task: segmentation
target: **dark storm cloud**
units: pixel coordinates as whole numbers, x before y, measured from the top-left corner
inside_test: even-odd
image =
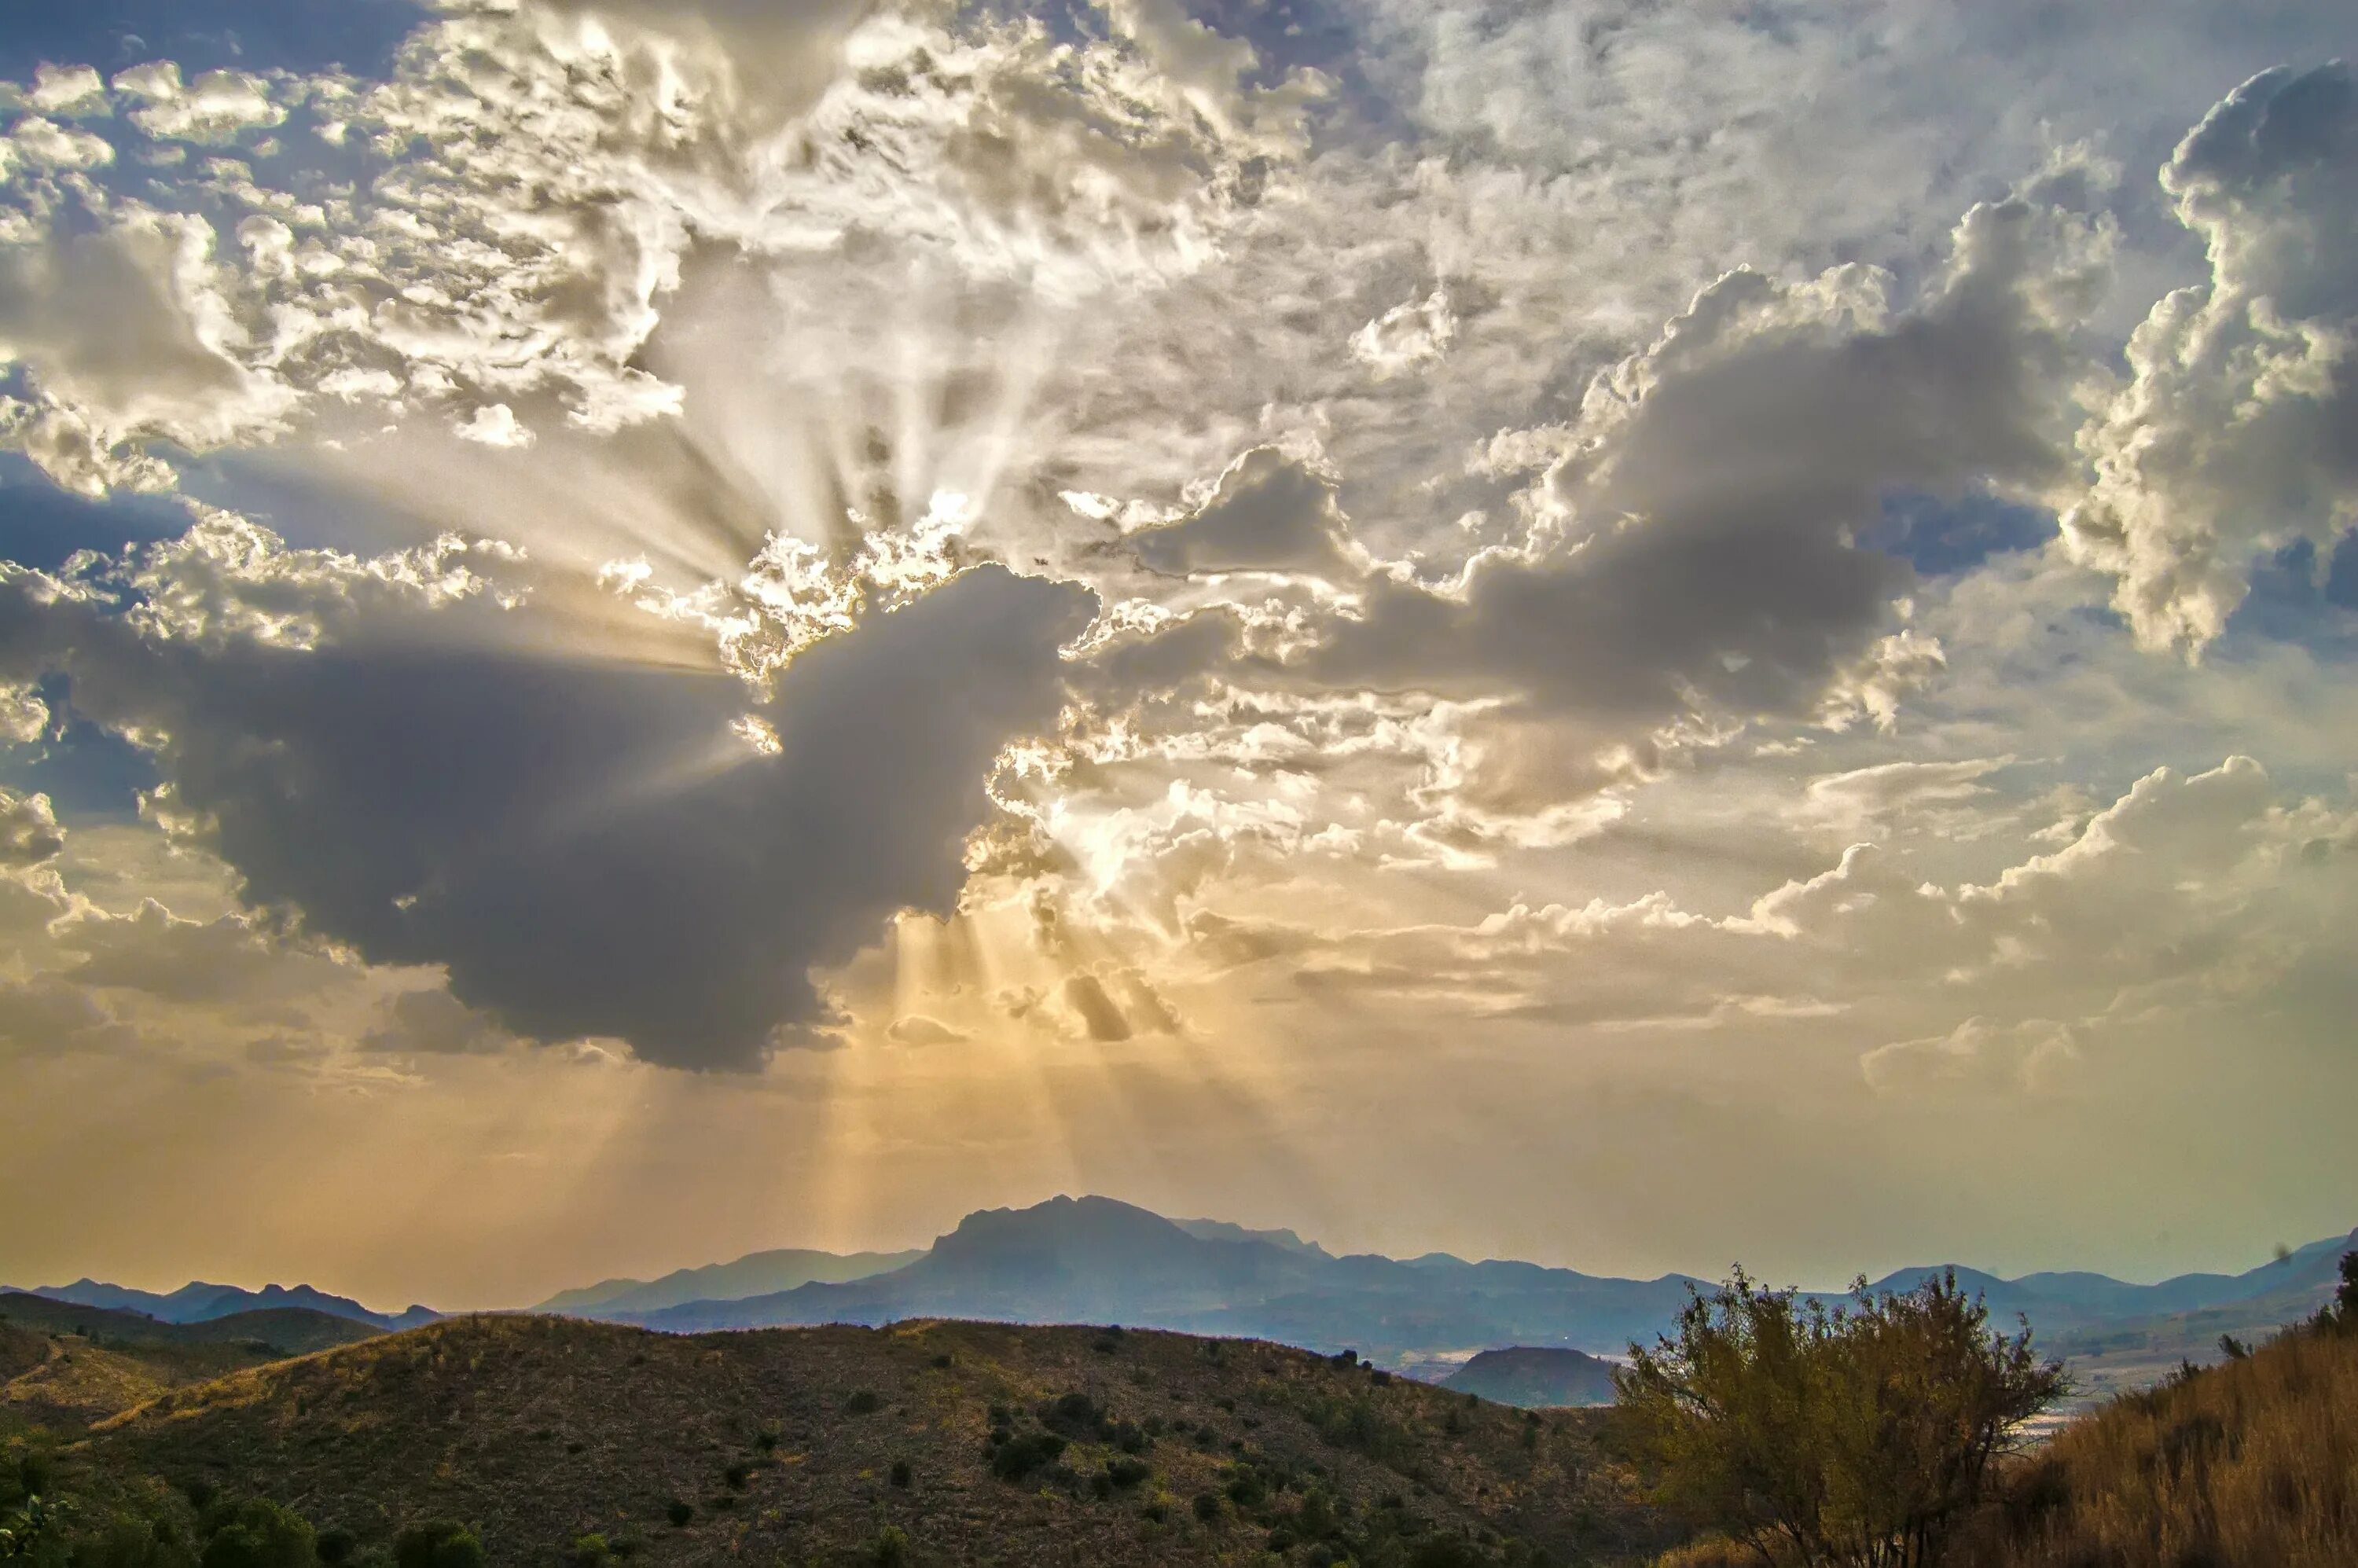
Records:
[[[32,576],[0,585],[0,673],[62,666],[85,714],[146,735],[178,809],[193,814],[254,905],[298,912],[306,926],[377,962],[445,966],[459,1000],[530,1039],[619,1036],[649,1060],[704,1069],[757,1065],[777,1030],[823,1022],[809,968],[849,958],[903,906],[946,912],[963,881],[962,841],[989,814],[984,777],[1004,743],[1054,725],[1062,690],[1057,650],[1087,619],[1085,592],[986,567],[803,654],[764,702],[720,674],[555,656],[526,643],[535,613],[468,602],[387,609],[369,600],[330,621],[332,641],[310,652],[251,639],[146,635],[103,604],[45,596]],[[758,753],[730,729],[750,712],[775,731],[776,754]]]

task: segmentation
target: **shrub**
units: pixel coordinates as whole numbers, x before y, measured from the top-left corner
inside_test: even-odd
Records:
[[[887,1525],[879,1531],[870,1550],[869,1559],[875,1568],[907,1568],[913,1560],[910,1540],[900,1527]]]
[[[1056,1460],[1065,1449],[1066,1442],[1063,1437],[1048,1433],[1035,1433],[1018,1437],[1012,1436],[988,1450],[991,1472],[1001,1480],[1020,1481],[1036,1470]]]
[[[849,1413],[859,1415],[873,1413],[882,1408],[882,1398],[873,1391],[862,1390],[852,1393],[846,1402],[845,1409]]]
[[[773,1454],[780,1444],[780,1435],[774,1429],[764,1428],[757,1433],[754,1442],[756,1448],[763,1454]]]
[[[931,1365],[936,1369],[948,1369],[955,1365],[955,1356],[948,1352],[943,1352],[932,1357]]]
[[[1208,1523],[1217,1520],[1223,1512],[1221,1498],[1216,1493],[1205,1492],[1195,1495],[1192,1506],[1195,1516],[1198,1520]]]
[[[1105,1471],[1112,1486],[1125,1488],[1141,1485],[1152,1476],[1152,1467],[1142,1460],[1125,1456],[1109,1460]]]
[[[892,1463],[889,1474],[889,1482],[892,1487],[903,1489],[909,1489],[913,1484],[913,1467],[907,1459],[897,1459]]]
[[[485,1558],[479,1538],[469,1528],[450,1520],[427,1520],[406,1527],[394,1538],[395,1568],[483,1568]]]
[[[685,1528],[694,1518],[695,1510],[692,1505],[682,1499],[675,1498],[666,1504],[665,1516],[669,1523],[676,1528]],[[406,1563],[401,1568],[408,1568]]]
[[[357,1545],[356,1536],[349,1530],[340,1527],[331,1527],[318,1533],[315,1540],[315,1552],[319,1562],[334,1568],[347,1562],[352,1556]]]
[[[316,1540],[312,1527],[293,1511],[265,1500],[250,1499],[208,1521],[209,1537],[201,1555],[202,1568],[308,1568],[318,1560]]]
[[[753,1468],[746,1462],[739,1461],[730,1463],[723,1471],[724,1483],[732,1490],[742,1491],[749,1486]]]
[[[2027,1328],[2011,1337],[1991,1332],[1985,1304],[1946,1275],[1908,1293],[1869,1293],[1863,1280],[1842,1308],[1759,1287],[1741,1272],[1711,1297],[1693,1293],[1672,1333],[1650,1349],[1632,1346],[1632,1365],[1615,1373],[1619,1417],[1638,1455],[1660,1469],[1661,1500],[1768,1555],[1779,1548],[1813,1563],[1914,1568],[1937,1561],[1944,1537],[1978,1501],[1996,1460],[2013,1446],[2023,1423],[2070,1390],[2061,1365],[2037,1357]]]
[[[613,1556],[614,1552],[606,1537],[600,1532],[588,1532],[576,1537],[566,1552],[565,1559],[569,1568],[602,1568]]]

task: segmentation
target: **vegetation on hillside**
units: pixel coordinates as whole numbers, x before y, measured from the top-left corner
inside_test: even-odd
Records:
[[[2036,1355],[2028,1327],[2011,1337],[1992,1332],[1985,1305],[1949,1275],[1906,1292],[1870,1292],[1862,1280],[1852,1301],[1840,1306],[1759,1287],[1739,1270],[1732,1282],[1707,1297],[1698,1293],[1655,1347],[1633,1346],[1631,1365],[1617,1374],[1619,1419],[1628,1441],[1657,1475],[1660,1499],[1682,1514],[1750,1548],[1760,1560],[1828,1568],[1931,1568],[1954,1526],[1971,1511],[2027,1422],[2067,1391],[2062,1368]]]
[[[173,1391],[53,1454],[57,1490],[73,1503],[54,1568],[119,1568],[107,1542],[145,1530],[159,1543],[135,1568],[241,1568],[248,1560],[208,1533],[228,1498],[288,1507],[352,1568],[472,1568],[458,1562],[404,1562],[399,1542],[423,1522],[455,1521],[498,1568],[612,1568],[622,1561],[813,1564],[1287,1564],[1289,1568],[1492,1568],[1639,1562],[1677,1538],[1581,1414],[1519,1412],[1335,1358],[1263,1344],[1132,1331],[936,1323],[681,1336],[542,1317],[460,1320]]]
[[[2152,1390],[2126,1396],[2062,1430],[2042,1452],[2017,1469],[1997,1503],[1976,1519],[1952,1556],[1953,1568],[2344,1568],[2358,1562],[2358,1252],[2343,1257],[2338,1298],[2311,1325],[2290,1330],[2255,1349],[2232,1345],[2225,1364],[2180,1375]]]

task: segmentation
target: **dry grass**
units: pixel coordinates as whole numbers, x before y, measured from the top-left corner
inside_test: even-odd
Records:
[[[1979,1520],[1952,1560],[1957,1568],[2348,1568],[2358,1563],[2358,1335],[2295,1331],[2236,1361],[2115,1402],[2062,1430],[2050,1445],[2011,1477],[2004,1503]]]

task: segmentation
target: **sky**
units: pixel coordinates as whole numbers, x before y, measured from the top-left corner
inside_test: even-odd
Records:
[[[1052,0],[107,1],[0,22],[0,1279],[307,1281],[379,1303],[488,1306],[777,1246],[920,1246],[969,1210],[1087,1191],[1376,1250],[1823,1282],[1942,1260],[2003,1271],[2238,1269],[2358,1223],[2347,1160],[2358,1074],[2358,28],[2327,0]]]

